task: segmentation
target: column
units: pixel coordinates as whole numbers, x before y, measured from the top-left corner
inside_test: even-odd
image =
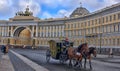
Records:
[[[48,25],[46,28],[46,37],[48,37]]]
[[[61,37],[61,26],[59,26],[59,37]]]
[[[45,25],[43,29],[44,33],[43,31],[43,37],[45,37]]]
[[[56,25],[56,31],[55,29],[56,35],[57,38],[57,33],[58,27]]]
[[[8,28],[7,31],[8,29],[7,36],[11,36],[9,34],[9,26],[6,28]]]
[[[51,30],[52,28],[50,25],[50,38],[52,34]]]
[[[36,25],[36,37],[38,37],[38,25]]]
[[[33,31],[32,36],[33,38],[34,36],[34,26],[32,26],[32,33]]]
[[[2,30],[0,25],[0,35],[1,37]]]
[[[2,25],[2,36],[4,36],[4,27]]]
[[[39,37],[41,37],[41,27],[39,27]]]
[[[64,37],[64,24],[62,27],[62,37]],[[71,35],[71,34],[70,33],[70,35]]]
[[[52,33],[53,32],[52,36],[53,35],[52,37],[54,37],[54,25],[52,29],[53,29]]]

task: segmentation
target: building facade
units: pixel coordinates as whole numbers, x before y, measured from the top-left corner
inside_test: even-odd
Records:
[[[78,7],[70,16],[71,17],[57,18],[52,18],[41,20],[40,18],[34,17],[32,12],[29,11],[29,7],[28,9],[27,7],[25,12],[17,12],[15,17],[8,20],[0,20],[0,44],[8,44],[8,43],[12,45],[22,45],[33,46],[31,45],[39,46],[43,46],[48,45],[48,41],[52,39],[56,39],[55,40],[66,37],[73,41],[75,46],[77,46],[81,44],[82,43],[86,42],[90,45],[94,45],[98,47],[114,47],[119,48],[120,46],[120,3],[113,5],[102,9],[92,13],[89,12],[86,8],[82,7]]]

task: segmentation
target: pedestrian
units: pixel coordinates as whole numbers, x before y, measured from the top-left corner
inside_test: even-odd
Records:
[[[6,53],[6,47],[3,45],[2,44],[1,50],[5,55]]]
[[[6,45],[6,53],[8,53],[9,47],[9,45]]]
[[[113,51],[111,47],[109,50],[109,57],[113,57]]]

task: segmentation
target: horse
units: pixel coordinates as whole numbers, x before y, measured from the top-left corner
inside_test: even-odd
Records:
[[[89,52],[83,54],[85,55],[81,56],[85,59],[84,66],[84,68],[86,68],[86,64],[87,58],[89,61],[90,69],[92,69],[91,60],[91,55],[92,53],[95,58],[97,56],[97,52],[95,47],[89,47]]]
[[[88,46],[87,43],[84,43],[79,46],[78,48],[72,48],[72,47],[68,48],[68,58],[69,58],[69,66],[72,66],[72,60],[74,60],[77,61],[77,63],[80,63],[80,66],[82,66],[81,61],[82,61],[82,53],[83,51],[85,52],[87,47],[88,48]],[[78,53],[77,51],[80,51],[80,53]],[[76,50],[78,50],[76,51]]]

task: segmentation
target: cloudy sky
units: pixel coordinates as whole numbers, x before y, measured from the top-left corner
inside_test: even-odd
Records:
[[[60,18],[64,16],[69,16],[75,8],[79,7],[80,6],[80,2],[82,2],[82,6],[86,8],[91,12],[93,12],[100,9],[110,5],[115,4],[120,2],[120,0],[0,0],[0,20],[6,20],[12,17],[14,17],[16,12],[19,11],[24,11],[28,4],[30,8],[30,10],[35,14],[33,15],[43,19],[48,18]]]

